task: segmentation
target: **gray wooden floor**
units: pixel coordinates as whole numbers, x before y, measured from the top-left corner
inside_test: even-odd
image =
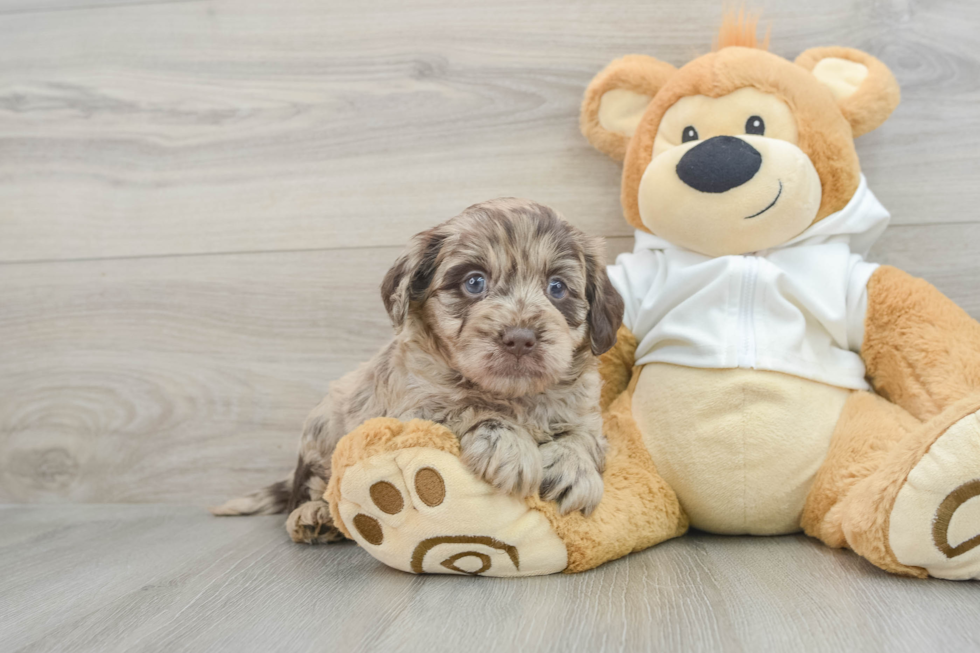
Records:
[[[886,575],[848,552],[829,550],[804,537],[740,538],[700,535],[673,541],[584,574],[515,580],[408,575],[382,566],[353,544],[315,547],[288,544],[278,517],[217,520],[194,508],[157,505],[102,505],[98,506],[8,507],[0,512],[0,640],[3,651],[295,651],[751,651],[980,651],[980,589],[976,584],[905,579]]]
[[[978,649],[979,585],[908,581],[881,574],[850,554],[828,551],[804,539],[686,538],[579,576],[507,581],[411,577],[382,568],[353,546],[319,549],[289,545],[276,519],[213,520],[199,508],[267,483],[290,470],[300,424],[331,381],[371,355],[390,334],[377,286],[406,238],[475,202],[506,194],[552,203],[582,228],[606,237],[612,254],[631,248],[631,236],[619,208],[619,166],[593,151],[577,131],[577,110],[585,84],[612,58],[636,51],[681,64],[708,48],[722,13],[718,0],[614,1],[546,0],[0,0],[0,504],[31,504],[0,510],[0,650],[543,649],[928,650]],[[772,29],[772,51],[791,57],[811,46],[839,44],[862,48],[884,59],[903,85],[903,103],[885,126],[857,142],[868,183],[895,217],[872,257],[928,279],[980,318],[980,3],[957,0],[759,0]]]

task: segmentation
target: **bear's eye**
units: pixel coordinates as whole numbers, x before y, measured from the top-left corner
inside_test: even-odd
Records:
[[[682,143],[698,140],[699,136],[697,130],[692,126],[688,126],[683,129],[682,135]]]
[[[764,135],[765,129],[765,124],[763,120],[760,116],[755,115],[748,118],[746,122],[745,129],[746,134],[757,135]]]

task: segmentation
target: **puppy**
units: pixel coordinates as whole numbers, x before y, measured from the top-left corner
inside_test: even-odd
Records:
[[[472,471],[502,491],[522,496],[540,492],[541,498],[557,501],[562,512],[579,510],[588,515],[602,499],[605,444],[599,406],[600,382],[596,356],[612,348],[622,319],[623,302],[607,278],[601,254],[601,239],[588,237],[546,206],[518,199],[499,199],[472,206],[443,224],[416,236],[382,281],[382,298],[397,335],[369,362],[332,385],[325,399],[311,412],[302,432],[298,465],[291,478],[212,510],[219,515],[265,514],[290,511],[286,529],[296,542],[327,542],[342,539],[322,498],[330,472],[331,457],[338,440],[370,417],[387,416],[404,420],[420,418],[443,424],[460,438],[462,460]]]

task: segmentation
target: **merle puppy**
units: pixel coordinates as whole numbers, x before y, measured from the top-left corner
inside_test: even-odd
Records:
[[[387,416],[405,420],[418,417],[443,424],[459,437],[463,461],[472,471],[502,491],[524,496],[538,492],[545,499],[557,501],[562,512],[579,510],[588,515],[602,499],[605,444],[599,407],[600,381],[596,357],[614,345],[624,306],[605,274],[601,239],[587,236],[549,208],[533,202],[507,198],[476,204],[443,224],[415,236],[382,282],[382,298],[395,329],[395,338],[369,362],[336,382],[306,421],[300,443],[298,465],[292,477],[212,510],[219,515],[265,514],[290,511],[286,526],[294,541],[311,543],[341,540],[322,497],[330,474],[330,458],[339,439],[369,418]]]

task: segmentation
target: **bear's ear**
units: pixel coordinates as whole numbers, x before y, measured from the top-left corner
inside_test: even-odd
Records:
[[[580,123],[582,132],[594,147],[612,158],[620,161],[624,159],[628,143],[649,103],[666,81],[676,70],[673,66],[651,57],[640,55],[630,55],[612,62],[591,81],[586,91],[581,110]]]
[[[844,116],[850,123],[854,137],[867,133],[883,124],[898,104],[900,99],[899,86],[892,72],[878,59],[859,50],[841,47],[822,47],[807,50],[798,56],[795,63],[810,71],[817,79],[831,90]]]

